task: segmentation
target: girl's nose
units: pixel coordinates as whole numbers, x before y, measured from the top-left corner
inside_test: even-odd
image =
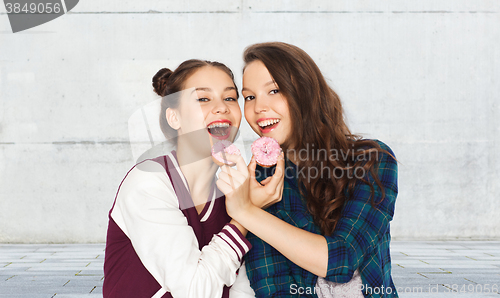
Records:
[[[229,110],[227,106],[224,101],[216,103],[216,104],[213,109],[213,113],[216,114],[224,114],[228,112],[229,112]]]
[[[265,112],[269,110],[268,104],[266,100],[261,98],[255,98],[255,104],[254,109],[256,113],[261,113]]]

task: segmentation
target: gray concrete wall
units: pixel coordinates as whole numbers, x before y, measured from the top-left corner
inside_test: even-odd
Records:
[[[393,237],[415,239],[500,238],[500,217],[494,212],[500,210],[500,161],[499,157],[500,117],[500,2],[483,0],[411,1],[263,1],[126,1],[114,0],[100,1],[82,0],[73,11],[55,20],[24,32],[12,34],[4,6],[0,6],[0,242],[101,242],[105,240],[108,212],[121,179],[133,163],[127,124],[128,118],[138,109],[156,99],[150,86],[151,78],[160,67],[176,67],[180,61],[191,58],[218,60],[227,64],[234,70],[241,86],[242,51],[245,47],[256,42],[277,40],[292,43],[306,50],[315,60],[343,100],[352,131],[382,140],[392,147],[400,161],[399,184],[400,189],[392,231]],[[252,133],[245,124],[241,129],[246,138],[253,138]]]

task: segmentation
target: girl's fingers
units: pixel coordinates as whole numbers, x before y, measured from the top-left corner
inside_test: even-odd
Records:
[[[223,156],[225,160],[235,163],[238,171],[242,173],[245,173],[248,177],[248,169],[242,156],[240,155],[236,155],[226,154]]]
[[[225,169],[219,173],[219,180],[223,181],[225,183],[229,186],[231,191],[235,190],[245,183],[246,177],[242,174],[236,170],[228,167],[223,167],[227,169]]]
[[[227,194],[231,193],[233,191],[231,186],[230,186],[224,181],[220,179],[219,178],[216,182],[216,184],[219,190],[226,195]]]
[[[228,173],[224,172],[221,171],[218,176],[219,180],[221,180],[228,181],[229,175]]]
[[[221,167],[221,172],[224,172],[230,175],[234,175],[233,176],[237,173],[239,173],[236,169],[232,168],[229,166],[226,165]]]
[[[269,187],[273,189],[276,189],[280,186],[280,182],[283,182],[284,168],[284,159],[279,159],[277,163],[276,169],[273,176],[272,175],[271,180],[266,187]]]
[[[248,169],[251,180],[256,180],[255,177],[256,164],[255,157],[254,158],[253,154],[250,162],[248,166]]]
[[[260,182],[264,187],[270,180],[271,182],[271,180],[273,176],[269,176],[271,177],[268,177]]]
[[[234,182],[233,179],[226,173],[223,172],[219,173],[219,179],[216,181],[220,181],[223,182],[229,186],[233,185],[234,186]],[[234,187],[230,187],[233,188],[235,188]],[[222,189],[221,190],[222,192]]]
[[[244,175],[237,170],[227,166],[223,166],[221,170],[221,173],[225,173],[226,174],[233,179],[234,179],[240,183],[240,184],[243,183],[246,178]]]

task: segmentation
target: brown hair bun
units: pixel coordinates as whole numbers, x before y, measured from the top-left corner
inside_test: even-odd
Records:
[[[167,89],[167,83],[169,78],[173,72],[170,69],[166,68],[162,68],[155,74],[152,80],[152,85],[154,89],[154,90],[158,95],[164,97]]]

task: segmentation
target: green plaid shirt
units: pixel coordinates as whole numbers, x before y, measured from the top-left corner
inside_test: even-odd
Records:
[[[326,280],[339,283],[345,283],[351,280],[354,272],[357,268],[361,274],[364,297],[398,297],[391,275],[390,246],[390,222],[393,217],[397,192],[397,162],[387,154],[379,154],[378,176],[385,190],[385,199],[373,209],[370,202],[371,188],[360,180],[356,185],[351,197],[347,200],[342,210],[342,215],[332,235],[324,236],[328,245],[329,256]],[[296,265],[272,247],[253,234],[248,232],[247,238],[253,247],[245,258],[248,277],[257,297],[318,297],[314,291],[318,277]],[[300,194],[297,184],[297,176],[300,172],[294,164],[287,160],[282,200],[265,210],[292,225],[317,234],[321,234],[321,230],[314,222],[312,215],[308,212],[305,200]],[[381,201],[381,193],[370,174],[365,176],[375,189],[375,202]],[[271,174],[269,169],[259,168],[255,176],[261,175],[261,180]],[[377,141],[382,148],[394,155],[391,149],[382,142]]]

